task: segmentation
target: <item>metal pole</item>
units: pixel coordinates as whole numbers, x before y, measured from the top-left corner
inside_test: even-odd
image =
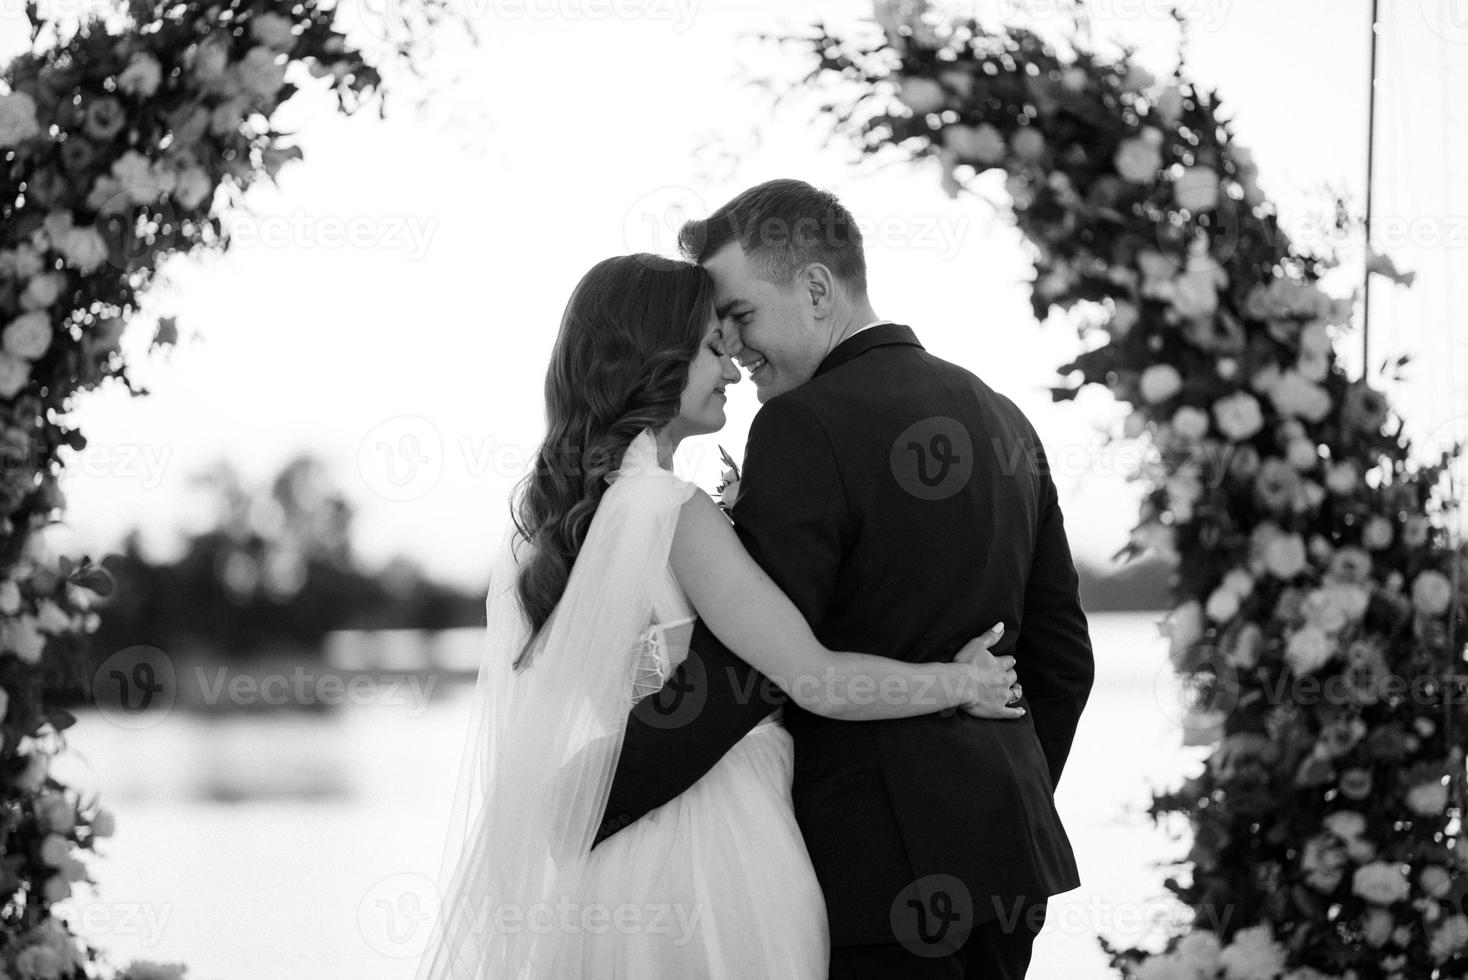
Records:
[[[1374,169],[1377,90],[1377,62],[1379,43],[1378,21],[1380,0],[1373,0],[1371,10],[1371,46],[1369,78],[1365,226],[1365,241],[1368,264],[1372,245],[1372,210],[1374,186]],[[1363,312],[1362,317],[1362,381],[1369,380],[1370,372],[1369,349],[1369,333],[1372,274],[1368,269],[1364,274]]]

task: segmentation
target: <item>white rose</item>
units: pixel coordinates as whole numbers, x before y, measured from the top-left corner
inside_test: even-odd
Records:
[[[0,613],[7,615],[13,615],[20,611],[21,605],[21,593],[17,582],[12,579],[5,579],[0,585]]]
[[[1024,161],[1033,163],[1042,160],[1045,150],[1045,141],[1043,135],[1034,127],[1026,126],[1016,130],[1010,139],[1010,147],[1015,156]]]
[[[40,134],[41,130],[36,113],[36,105],[31,96],[23,92],[13,92],[0,95],[0,149],[17,146],[20,142]]]
[[[1286,459],[1293,468],[1302,472],[1314,469],[1319,462],[1319,453],[1313,441],[1303,437],[1290,440],[1286,447]]]
[[[1277,578],[1288,580],[1304,571],[1307,561],[1306,549],[1303,539],[1297,534],[1281,534],[1268,541],[1263,550],[1263,559],[1266,569]]]
[[[1375,515],[1367,521],[1362,532],[1362,542],[1369,550],[1381,550],[1390,546],[1394,536],[1394,529],[1391,521],[1380,515]]]
[[[1468,918],[1461,914],[1446,917],[1432,934],[1429,941],[1429,948],[1434,959],[1439,962],[1445,961],[1460,951],[1468,942]]]
[[[1367,823],[1364,815],[1357,811],[1349,810],[1339,810],[1328,814],[1322,821],[1322,826],[1344,842],[1348,842],[1361,837],[1366,833]]]
[[[1312,320],[1301,329],[1299,336],[1299,342],[1302,353],[1311,355],[1324,356],[1330,354],[1333,349],[1325,320]]]
[[[1178,86],[1174,84],[1165,89],[1157,96],[1155,107],[1160,118],[1169,126],[1174,125],[1180,120],[1184,106],[1182,93]]]
[[[1412,599],[1414,607],[1420,614],[1431,617],[1442,616],[1447,612],[1452,600],[1452,586],[1450,580],[1440,572],[1433,570],[1426,570],[1417,576],[1412,585]]]
[[[249,51],[235,68],[242,88],[248,92],[263,98],[271,98],[275,96],[284,83],[286,67],[285,63],[277,63],[277,53],[264,46],[257,46]]]
[[[266,12],[253,17],[250,24],[252,38],[274,51],[285,52],[294,47],[295,39],[292,20],[272,12]]]
[[[75,810],[63,794],[52,792],[38,798],[35,802],[36,812],[44,828],[48,830],[63,834],[69,833],[75,826]]]
[[[1209,166],[1191,166],[1186,168],[1174,185],[1174,197],[1178,206],[1194,213],[1216,209],[1219,195],[1219,175]]]
[[[1326,473],[1325,484],[1332,494],[1339,496],[1347,495],[1354,491],[1360,484],[1359,472],[1354,462],[1346,459],[1337,463],[1331,464]]]
[[[979,126],[957,125],[947,127],[942,132],[943,145],[955,152],[964,163],[998,164],[1005,158],[1008,148],[1002,136],[996,128],[986,123]]]
[[[24,388],[30,381],[30,367],[29,363],[0,349],[0,398],[12,398]]]
[[[191,166],[181,172],[174,193],[175,200],[185,209],[192,210],[200,206],[212,189],[212,183],[206,171],[197,166]]]
[[[117,85],[123,92],[149,98],[155,94],[162,80],[162,71],[160,63],[153,55],[147,52],[138,52],[133,55],[124,71],[117,78]]]
[[[62,874],[55,874],[48,877],[41,888],[46,900],[54,904],[64,900],[70,896],[72,890],[70,884]],[[59,954],[49,948],[32,946],[25,951],[22,956],[34,951],[44,950],[46,958],[59,964],[60,958]],[[60,977],[59,970],[54,976]],[[38,976],[42,974],[32,974]]]
[[[50,345],[53,333],[48,314],[40,309],[23,314],[11,321],[0,334],[0,345],[7,352],[19,358],[32,361],[43,355]]]
[[[211,36],[194,47],[190,67],[194,76],[208,88],[210,83],[217,82],[223,79],[228,65],[228,53],[225,41]]]
[[[94,837],[110,837],[115,831],[116,825],[115,818],[109,809],[100,807],[91,821],[91,832]]]
[[[1020,211],[1027,209],[1034,201],[1034,192],[1028,180],[1020,174],[1010,174],[1006,180],[1006,191],[1011,198],[1013,207]]]
[[[1272,929],[1267,923],[1241,929],[1235,933],[1232,942],[1220,953],[1220,962],[1227,980],[1265,980],[1276,977],[1284,970],[1286,963],[1286,952],[1283,946],[1274,939]]]
[[[1148,126],[1141,131],[1140,135],[1122,141],[1113,157],[1113,163],[1119,175],[1127,181],[1140,184],[1154,183],[1162,164],[1161,146],[1163,141],[1163,133],[1154,127]]]
[[[1331,407],[1331,398],[1324,388],[1308,380],[1296,370],[1288,370],[1268,389],[1268,394],[1278,411],[1287,416],[1297,416],[1312,422],[1320,422],[1329,414]]]
[[[1173,305],[1180,315],[1191,320],[1207,319],[1217,313],[1219,291],[1215,273],[1207,269],[1186,271],[1174,280]]]
[[[1240,391],[1214,402],[1213,413],[1219,429],[1226,437],[1233,441],[1241,441],[1249,439],[1262,429],[1264,421],[1261,407],[1256,398],[1246,392]]]
[[[1410,884],[1402,873],[1399,866],[1378,860],[1357,869],[1353,876],[1352,885],[1353,893],[1376,905],[1387,905],[1406,899],[1410,892]]]
[[[47,865],[58,868],[70,853],[70,843],[66,837],[56,833],[47,833],[43,838],[40,849],[41,858]]]
[[[90,272],[107,259],[106,241],[95,227],[86,227],[74,227],[63,233],[56,245],[68,266],[83,272]]]
[[[1089,86],[1089,80],[1084,70],[1073,66],[1063,70],[1061,74],[1061,85],[1068,91],[1074,93],[1084,92]]]
[[[216,136],[225,136],[234,133],[239,127],[244,118],[244,114],[249,104],[248,96],[238,96],[221,102],[211,111],[209,131]]]
[[[902,80],[896,97],[917,115],[922,115],[940,110],[946,104],[946,94],[940,84],[929,78],[915,77]]]
[[[13,777],[14,784],[25,792],[33,792],[43,784],[48,774],[48,758],[40,752],[31,752],[25,759],[25,765],[21,772]]]
[[[55,303],[65,285],[65,277],[59,273],[49,272],[32,278],[21,295],[20,304],[23,309],[36,310],[48,307]]]
[[[1133,63],[1128,66],[1127,73],[1123,82],[1123,87],[1128,90],[1139,91],[1150,88],[1156,83],[1156,78],[1152,73],[1140,64]]]
[[[1177,394],[1182,389],[1182,378],[1178,371],[1169,364],[1154,364],[1146,369],[1140,377],[1139,385],[1143,399],[1152,404],[1163,402]]]
[[[1258,652],[1263,640],[1262,630],[1256,623],[1245,623],[1239,630],[1227,652],[1228,661],[1232,666],[1243,669],[1253,668],[1258,662]]]
[[[1197,600],[1191,600],[1173,609],[1160,627],[1160,632],[1169,639],[1170,656],[1175,657],[1199,641],[1204,634],[1205,626],[1202,605]]]
[[[1220,623],[1226,622],[1234,617],[1238,613],[1241,604],[1239,594],[1221,585],[1210,594],[1205,609],[1208,617],[1215,622]]]
[[[1329,374],[1330,360],[1328,355],[1319,355],[1303,352],[1298,357],[1295,364],[1295,368],[1301,376],[1312,382],[1318,383],[1324,381]]]
[[[1413,514],[1406,519],[1403,530],[1403,541],[1410,547],[1417,548],[1425,544],[1428,540],[1430,525],[1427,519],[1421,515]]]
[[[1348,620],[1346,612],[1340,603],[1337,596],[1327,589],[1322,588],[1313,590],[1306,596],[1302,610],[1304,617],[1309,624],[1329,634],[1336,634],[1347,625]]]
[[[70,625],[70,617],[51,599],[47,598],[41,601],[37,614],[38,630],[54,635],[66,632]]]
[[[1359,585],[1340,582],[1332,582],[1321,587],[1332,596],[1332,600],[1337,604],[1349,621],[1358,621],[1364,616],[1370,602],[1370,594],[1367,589]]]
[[[0,623],[0,651],[12,651],[25,662],[34,664],[39,661],[45,642],[45,637],[38,629],[35,617],[29,614],[23,614],[17,617],[9,618]]]
[[[1120,340],[1125,338],[1139,319],[1139,311],[1135,305],[1125,300],[1118,299],[1114,303],[1112,314],[1106,325],[1106,329],[1115,339]]]
[[[1320,668],[1332,658],[1336,651],[1336,644],[1323,630],[1310,624],[1293,633],[1287,643],[1285,654],[1285,659],[1295,674],[1302,675],[1310,673]]]
[[[1433,780],[1413,786],[1404,797],[1409,810],[1420,816],[1441,816],[1447,804],[1447,787],[1439,780]]]
[[[1209,419],[1207,413],[1193,406],[1181,406],[1173,416],[1172,423],[1174,433],[1182,440],[1188,442],[1195,442],[1203,438],[1207,434],[1209,427]]]
[[[1427,865],[1420,872],[1418,878],[1419,883],[1423,889],[1429,896],[1440,899],[1449,896],[1452,886],[1452,876],[1448,869],[1441,865]]]
[[[1371,907],[1366,912],[1362,921],[1364,935],[1367,943],[1373,947],[1378,948],[1385,944],[1390,937],[1395,924],[1392,915],[1386,909],[1379,907]]]
[[[111,167],[111,175],[133,203],[150,203],[156,200],[160,194],[159,180],[151,161],[147,157],[135,150],[129,149]]]

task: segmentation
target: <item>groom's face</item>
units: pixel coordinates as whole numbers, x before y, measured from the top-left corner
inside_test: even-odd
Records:
[[[741,245],[733,241],[706,258],[703,264],[714,280],[716,308],[726,349],[748,370],[762,403],[811,379],[829,345],[816,320],[808,290],[803,289],[800,275],[790,286],[771,283],[753,274]]]

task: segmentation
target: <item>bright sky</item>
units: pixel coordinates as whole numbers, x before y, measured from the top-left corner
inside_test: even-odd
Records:
[[[946,199],[933,171],[857,168],[844,145],[822,148],[818,129],[799,108],[778,116],[734,75],[739,64],[795,72],[792,58],[740,35],[865,15],[870,5],[754,0],[469,0],[484,43],[466,54],[453,45],[430,64],[462,70],[418,118],[404,101],[382,122],[372,112],[342,120],[324,99],[300,98],[277,122],[299,134],[307,159],[284,170],[281,189],[255,193],[256,219],[235,222],[237,242],[227,257],[174,264],[157,312],[178,314],[184,337],[177,352],[136,369],[151,397],[98,393],[80,411],[93,447],[65,482],[76,546],[98,554],[136,521],[159,548],[204,517],[191,512],[187,477],[221,455],[260,480],[301,449],[326,457],[357,508],[357,543],[369,564],[406,552],[437,576],[479,589],[506,519],[506,497],[541,436],[543,367],[570,287],[598,259],[627,251],[670,251],[680,214],[705,213],[742,188],[774,176],[796,176],[833,190],[867,224],[871,293],[879,315],[911,324],[929,350],[965,365],[1016,400],[1034,420],[1053,460],[1076,553],[1101,560],[1122,545],[1135,517],[1135,488],[1124,481],[1128,450],[1098,452],[1094,424],[1118,411],[1099,390],[1072,405],[1052,406],[1046,389],[1076,343],[1065,324],[1041,328],[1030,315],[1024,282],[1030,271],[1017,233],[982,201]],[[1363,198],[1369,3],[1334,0],[1181,0],[1195,24],[1188,55],[1193,74],[1233,104],[1236,130],[1255,151],[1266,191],[1303,217],[1326,184]],[[1177,37],[1162,0],[1106,0],[1089,4],[1095,36],[1134,42],[1154,72],[1171,72]],[[739,457],[756,401],[748,381],[731,390],[729,428],[680,454],[689,473],[711,488],[717,477],[717,442]],[[1466,412],[1462,372],[1419,389],[1442,399],[1423,413]],[[0,51],[16,51],[23,40],[20,0],[1,0]],[[980,9],[1041,16],[1064,5],[1051,0],[980,4]],[[1401,347],[1452,340],[1445,323],[1391,339]],[[1408,133],[1393,142],[1393,166],[1422,165]],[[1437,0],[1401,5],[1418,31],[1432,21]],[[1468,27],[1439,45],[1461,67]],[[742,158],[722,165],[708,148],[721,136]],[[145,346],[152,324],[139,322],[124,346]],[[1433,174],[1447,149],[1420,144]],[[1397,102],[1422,106],[1423,96],[1400,87]]]

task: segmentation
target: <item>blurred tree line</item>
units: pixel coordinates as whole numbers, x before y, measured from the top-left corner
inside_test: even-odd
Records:
[[[484,595],[433,581],[413,559],[399,556],[377,571],[362,568],[351,549],[352,508],[320,460],[304,454],[293,459],[263,487],[248,487],[232,464],[222,460],[192,479],[202,510],[202,530],[185,537],[182,553],[167,562],[149,559],[136,528],[104,563],[116,581],[114,593],[96,603],[101,625],[92,638],[90,657],[94,668],[115,651],[138,645],[152,646],[188,661],[245,665],[287,661],[302,663],[321,656],[324,637],[330,630],[405,628],[428,630],[484,625]],[[1078,567],[1083,605],[1090,612],[1166,608],[1168,568],[1158,562],[1142,559],[1104,569],[1083,562]]]
[[[319,460],[304,454],[287,463],[264,490],[248,487],[231,464],[221,461],[192,480],[208,510],[206,529],[187,538],[181,556],[163,563],[147,558],[136,529],[128,535],[121,551],[108,557],[104,563],[117,582],[115,592],[96,606],[102,624],[93,638],[93,658],[98,662],[123,647],[142,644],[180,652],[195,651],[212,659],[247,661],[287,650],[296,655],[319,655],[324,634],[334,629],[415,628],[430,630],[483,624],[484,596],[431,580],[414,560],[400,556],[378,571],[362,568],[351,550],[352,508]]]

